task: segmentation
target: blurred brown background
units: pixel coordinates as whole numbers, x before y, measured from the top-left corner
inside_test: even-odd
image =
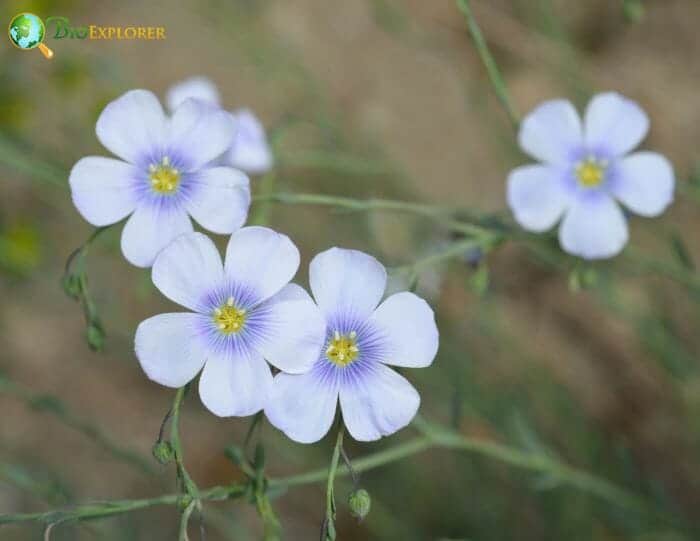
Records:
[[[0,513],[40,510],[88,500],[148,497],[175,490],[174,471],[151,460],[150,451],[174,392],[147,381],[132,352],[133,329],[144,318],[174,308],[153,289],[148,272],[131,267],[119,253],[117,227],[95,243],[88,257],[89,283],[108,334],[103,354],[86,348],[81,310],[59,287],[65,258],[92,233],[71,205],[66,173],[82,155],[108,155],[94,136],[94,122],[105,104],[130,88],[148,88],[163,96],[169,85],[196,74],[214,80],[227,107],[251,106],[271,131],[277,155],[276,190],[367,197],[378,196],[463,207],[479,213],[504,212],[505,175],[523,161],[453,1],[412,0],[223,0],[119,2],[5,0],[0,21],[20,11],[67,16],[75,24],[166,26],[166,42],[47,40],[57,55],[49,63],[37,51],[19,52],[6,39],[0,47],[0,365],[5,380],[0,387]],[[434,450],[362,475],[374,499],[371,515],[359,526],[341,504],[338,525],[341,539],[533,539],[670,540],[693,539],[700,503],[700,375],[698,371],[700,294],[621,262],[598,264],[592,288],[576,293],[566,286],[575,261],[564,258],[557,267],[517,244],[509,244],[488,257],[489,287],[485,295],[474,292],[474,270],[459,262],[423,274],[418,288],[435,306],[442,334],[440,355],[432,368],[407,374],[422,394],[424,416],[456,426],[461,432],[552,455],[643,495],[661,510],[681,517],[678,522],[657,521],[473,455]],[[675,165],[681,194],[662,220],[632,219],[632,246],[655,261],[675,263],[679,237],[692,258],[700,259],[700,216],[691,183],[698,160],[700,56],[698,0],[651,0],[641,3],[606,0],[474,0],[473,8],[521,113],[552,97],[567,97],[582,106],[592,93],[614,89],[641,103],[653,121],[645,146],[666,154]],[[299,280],[306,286],[305,268],[314,254],[334,244],[372,252],[389,265],[407,264],[450,240],[433,223],[398,214],[336,213],[327,209],[277,206],[265,209],[270,225],[289,234],[300,245],[303,261]],[[231,482],[241,475],[221,454],[224,446],[242,441],[250,420],[214,418],[191,392],[186,403],[182,425],[186,462],[199,487]],[[116,519],[54,528],[51,539],[176,539],[178,517],[175,508],[155,508]],[[273,502],[288,539],[317,539],[326,496],[321,485],[296,489]],[[264,430],[269,475],[286,475],[325,466],[330,458],[331,438],[312,446],[293,444],[267,425]],[[253,507],[242,501],[206,505],[207,539],[259,539],[261,527]],[[57,396],[75,415],[101,427],[111,440],[144,456],[153,474],[124,462],[50,414],[56,402],[36,401],[28,392]],[[0,540],[40,539],[41,525],[0,527]],[[356,458],[409,436],[409,428],[385,442],[347,446]],[[342,499],[351,485],[345,479],[337,485]]]

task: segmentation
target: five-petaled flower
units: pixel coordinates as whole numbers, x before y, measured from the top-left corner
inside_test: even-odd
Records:
[[[222,158],[222,164],[232,166],[252,175],[262,174],[270,170],[273,165],[273,155],[267,139],[264,127],[252,111],[246,108],[241,108],[231,112],[236,128],[235,136],[228,150]],[[192,77],[171,87],[167,93],[166,100],[169,108],[174,111],[186,98],[192,98],[204,101],[218,107],[220,106],[220,97],[217,87],[208,79],[204,77]]]
[[[304,372],[315,362],[323,342],[323,320],[315,306],[299,286],[289,283],[299,267],[299,252],[288,237],[266,228],[253,226],[240,229],[230,237],[224,265],[213,242],[200,232],[182,235],[158,255],[152,269],[153,284],[167,297],[193,311],[188,313],[171,313],[158,315],[142,322],[136,331],[135,350],[142,367],[150,379],[170,387],[182,387],[202,370],[199,385],[200,398],[208,409],[218,416],[247,416],[260,411],[268,399],[273,378],[267,361],[284,372]]]
[[[393,433],[407,425],[416,414],[420,401],[419,394],[406,379],[387,366],[424,367],[432,363],[438,349],[438,332],[432,310],[424,300],[409,292],[396,293],[380,303],[385,291],[387,271],[376,259],[359,251],[333,248],[316,256],[310,264],[310,286],[325,324],[324,345],[312,366],[295,374],[284,368],[275,378],[265,412],[270,422],[293,440],[304,443],[314,442],[325,436],[333,421],[339,400],[344,424],[356,440],[371,441]],[[308,303],[312,302],[308,294],[299,289]]]
[[[529,231],[542,232],[550,229],[563,217],[559,230],[559,241],[565,251],[586,259],[610,258],[622,250],[628,239],[628,224],[619,203],[635,214],[651,217],[660,215],[673,200],[674,175],[671,163],[660,154],[649,152],[628,153],[640,143],[648,131],[649,121],[643,110],[635,103],[616,93],[603,93],[595,96],[588,106],[582,123],[573,105],[564,99],[545,102],[525,117],[520,127],[519,144],[524,151],[544,163],[519,167],[512,171],[508,179],[508,202],[518,223]]]
[[[86,157],[77,162],[70,173],[70,183],[73,200],[78,210],[87,221],[97,226],[113,224],[131,215],[122,232],[121,246],[125,257],[136,266],[150,267],[158,253],[179,235],[193,230],[189,215],[206,229],[221,234],[233,232],[245,222],[250,201],[249,181],[246,175],[232,167],[216,166],[212,163],[230,147],[235,128],[229,114],[199,100],[188,99],[178,106],[170,119],[165,115],[159,101],[150,91],[133,89],[107,105],[97,121],[96,132],[102,144],[121,159],[98,157]]]

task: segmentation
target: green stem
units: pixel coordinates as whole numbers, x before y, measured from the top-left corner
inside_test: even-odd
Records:
[[[481,248],[487,250],[495,245],[497,241],[495,237],[491,243],[468,238],[455,241],[448,245],[445,249],[429,255],[415,261],[409,264],[391,268],[390,270],[395,273],[402,273],[406,272],[414,276],[420,273],[421,270],[442,263],[451,259],[465,255],[470,249]]]
[[[421,432],[421,436],[353,461],[353,468],[358,473],[370,470],[412,456],[432,448],[441,448],[472,453],[486,457],[526,471],[548,475],[560,483],[597,497],[614,505],[643,513],[659,514],[651,510],[646,502],[638,496],[614,485],[608,481],[540,454],[524,451],[491,441],[478,438],[472,438],[417,417],[412,425]],[[62,510],[56,510],[43,513],[0,515],[0,524],[23,522],[37,522],[49,523],[79,520],[86,520],[120,514],[155,506],[180,504],[183,497],[179,494],[170,494],[151,499],[99,502]],[[338,464],[339,448],[336,442],[337,457],[335,451],[330,470],[323,468],[301,474],[269,480],[269,489],[284,489],[326,481],[331,487],[333,478],[350,475],[347,466]],[[246,485],[235,484],[228,486],[216,486],[199,492],[197,500],[201,501],[224,500],[242,496],[246,491]]]
[[[519,123],[519,115],[516,110],[509,95],[507,87],[496,62],[486,42],[478,24],[473,14],[472,8],[469,0],[457,0],[457,6],[465,17],[469,33],[479,56],[487,72],[491,84],[498,98],[505,110],[513,127],[517,130]]]
[[[326,206],[354,211],[390,211],[410,213],[432,219],[441,223],[452,230],[474,236],[493,235],[492,231],[484,226],[451,218],[451,215],[456,209],[425,204],[376,198],[362,199],[319,194],[289,193],[278,192],[256,197],[254,201],[268,201],[291,205],[309,205]]]
[[[156,473],[150,460],[131,450],[124,448],[103,432],[100,427],[76,415],[57,397],[45,394],[35,393],[21,385],[11,381],[0,375],[0,392],[4,392],[12,395],[24,402],[26,406],[36,411],[48,412],[61,422],[92,440],[100,447],[109,453],[118,460],[131,464],[141,471],[150,474]]]
[[[277,176],[274,171],[270,171],[257,183],[259,186],[258,198],[255,199],[259,202],[250,215],[249,225],[265,225],[269,222],[269,217],[271,201],[264,199],[275,191]]]
[[[180,523],[178,541],[189,541],[189,539],[187,531],[189,520],[197,504],[197,500],[192,500],[187,506],[182,513]]]
[[[335,531],[336,505],[334,491],[334,484],[339,462],[341,450],[343,445],[344,427],[341,419],[339,426],[335,445],[332,456],[327,478],[326,495],[326,514],[323,528],[324,530],[323,541],[327,539],[334,540],[336,536]]]
[[[179,505],[183,496],[179,493],[174,493],[152,498],[128,500],[120,500],[101,502],[97,502],[60,510],[52,510],[47,512],[0,515],[0,525],[21,522],[35,522],[50,524],[98,519],[132,512],[147,508],[159,506],[172,506]],[[241,497],[246,493],[246,485],[235,484],[228,486],[216,486],[200,492],[200,499],[208,501],[219,501]]]
[[[184,462],[184,457],[180,434],[180,430],[179,426],[181,406],[188,387],[187,385],[178,389],[176,393],[172,408],[170,436],[170,440],[174,455],[178,476],[181,479],[185,493],[195,499],[199,499],[199,490],[187,471]]]
[[[700,293],[700,273],[677,265],[670,265],[661,260],[653,259],[638,252],[632,248],[628,248],[623,254],[622,260],[627,262],[634,271],[640,271],[657,275],[662,276],[687,287],[696,293]]]

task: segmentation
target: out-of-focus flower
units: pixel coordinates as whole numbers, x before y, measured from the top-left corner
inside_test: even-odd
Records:
[[[152,268],[153,283],[167,297],[193,312],[159,314],[142,322],[136,332],[135,351],[142,367],[150,379],[165,386],[181,387],[194,378],[201,369],[199,392],[203,404],[217,416],[248,416],[264,408],[272,383],[272,373],[266,361],[287,372],[305,372],[317,360],[324,337],[324,322],[315,305],[300,287],[289,283],[299,267],[299,251],[288,237],[263,227],[244,227],[233,234],[228,244],[224,265],[213,242],[200,232],[182,235],[159,254]]]
[[[96,227],[115,223],[130,215],[122,233],[121,245],[125,258],[139,267],[150,267],[159,252],[179,235],[193,231],[190,216],[206,229],[220,234],[231,233],[240,227],[245,221],[250,203],[249,179],[245,174],[231,167],[216,166],[212,163],[228,149],[233,138],[234,126],[229,114],[201,101],[186,99],[168,119],[155,95],[145,90],[132,90],[107,105],[97,121],[96,132],[102,144],[121,159],[98,157],[86,157],[77,162],[71,171],[69,180],[74,204],[85,219]]]
[[[220,96],[216,85],[211,81],[204,77],[193,77],[172,86],[166,93],[166,103],[170,111],[175,111],[186,99],[190,98],[197,99],[218,107],[220,106]]]
[[[409,292],[396,293],[379,304],[385,292],[386,270],[375,258],[358,251],[333,248],[316,256],[310,264],[310,286],[325,324],[325,344],[313,366],[296,374],[282,372],[276,376],[265,412],[270,422],[293,440],[304,443],[314,442],[325,436],[333,421],[339,399],[345,427],[356,440],[369,441],[391,434],[407,425],[416,414],[420,401],[419,394],[406,379],[387,366],[424,367],[432,363],[438,349],[438,332],[432,310],[424,300]]]
[[[648,217],[659,216],[672,203],[675,180],[672,166],[664,156],[651,152],[628,153],[640,143],[648,131],[649,121],[644,111],[634,102],[616,93],[603,93],[595,96],[588,105],[582,122],[572,104],[564,99],[545,102],[525,117],[520,127],[519,144],[524,151],[543,163],[530,165],[515,168],[508,177],[508,203],[518,223],[529,231],[542,232],[551,228],[563,217],[559,230],[559,241],[565,251],[586,259],[608,258],[618,254],[628,241],[628,224],[619,203],[633,213]]]
[[[263,125],[251,110],[246,108],[236,109],[231,113],[235,122],[236,130],[232,144],[223,158],[222,163],[239,169],[247,173],[256,175],[265,173],[272,168],[274,160]],[[185,98],[192,98],[204,101],[216,106],[220,106],[220,97],[216,85],[206,77],[193,77],[171,87],[167,93],[167,101],[169,108],[173,111]]]

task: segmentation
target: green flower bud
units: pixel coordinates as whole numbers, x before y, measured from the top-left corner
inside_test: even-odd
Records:
[[[79,299],[82,289],[80,279],[77,275],[73,274],[68,274],[62,278],[62,286],[66,295],[75,300]]]
[[[91,323],[88,327],[86,331],[86,339],[89,346],[91,350],[96,351],[101,351],[104,345],[105,334],[99,323]]]
[[[364,519],[369,513],[371,506],[371,498],[369,493],[364,489],[359,489],[352,492],[349,497],[349,505],[351,514],[360,520]]]
[[[645,8],[640,0],[626,0],[623,5],[624,14],[628,21],[634,23],[638,23],[642,21],[645,15]]]
[[[193,497],[188,494],[182,494],[178,500],[178,504],[177,504],[180,510],[184,512],[187,508],[192,502],[192,498]]]
[[[152,453],[155,459],[161,464],[166,465],[173,459],[174,455],[173,449],[171,443],[168,441],[160,441],[155,443],[152,449]]]

